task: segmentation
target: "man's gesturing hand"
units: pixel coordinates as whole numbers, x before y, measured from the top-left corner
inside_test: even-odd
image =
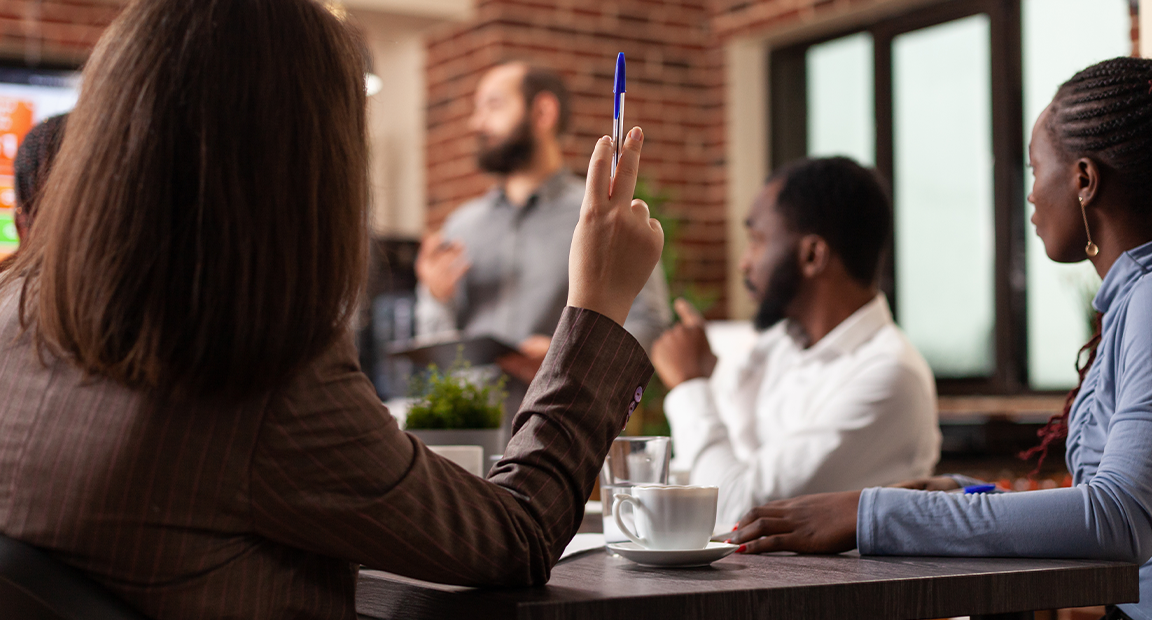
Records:
[[[738,528],[729,539],[731,543],[744,545],[743,553],[754,553],[781,551],[821,554],[838,553],[856,548],[856,533],[857,513],[861,491],[846,492],[818,494],[771,502],[753,509],[740,520]]]
[[[465,248],[458,240],[445,245],[441,233],[434,233],[426,238],[421,244],[415,265],[418,280],[426,286],[434,297],[442,303],[447,303],[455,296],[458,283],[471,266],[465,257]]]
[[[711,376],[718,359],[712,352],[704,330],[705,320],[696,308],[685,299],[681,298],[675,301],[675,308],[681,319],[680,323],[667,331],[655,341],[652,347],[651,360],[661,380],[667,388],[671,389],[683,382],[692,379]]]
[[[605,315],[622,325],[635,298],[651,275],[662,251],[664,236],[660,223],[650,217],[648,206],[642,200],[631,200],[636,182],[643,137],[642,131],[636,126],[628,135],[622,147],[615,178],[611,177],[612,140],[606,136],[597,142],[589,165],[586,192],[570,251],[568,305],[592,310]]]

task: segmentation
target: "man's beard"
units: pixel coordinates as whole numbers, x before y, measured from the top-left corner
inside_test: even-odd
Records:
[[[477,160],[480,168],[487,172],[502,175],[506,175],[524,168],[530,163],[535,152],[535,145],[527,115],[523,119],[506,139],[493,145],[485,145],[484,135],[481,135]]]
[[[789,251],[784,259],[773,270],[769,277],[763,299],[754,318],[754,325],[757,330],[763,331],[773,326],[786,317],[787,308],[794,300],[799,292],[802,280],[802,275],[796,251]],[[746,281],[746,285],[752,290],[750,283]]]

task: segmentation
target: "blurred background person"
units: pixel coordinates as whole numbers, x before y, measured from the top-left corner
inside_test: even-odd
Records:
[[[63,114],[48,118],[29,131],[25,136],[14,163],[15,189],[16,197],[15,224],[17,233],[22,242],[26,242],[36,213],[44,182],[50,172],[61,143],[68,115]]]
[[[569,250],[586,184],[565,167],[559,139],[567,128],[571,114],[568,91],[557,73],[521,62],[507,62],[484,74],[476,90],[470,126],[478,135],[478,166],[495,177],[496,184],[487,194],[460,207],[448,217],[441,230],[424,240],[416,266],[418,280],[417,332],[419,336],[458,331],[470,336],[488,335],[519,347],[520,354],[503,357],[500,365],[523,382],[530,382],[544,357],[567,297]],[[659,264],[631,308],[625,327],[646,349],[670,322],[667,285]]]
[[[941,438],[937,423],[935,382],[927,363],[894,322],[878,281],[882,254],[891,230],[891,206],[876,176],[848,158],[801,160],[776,171],[759,195],[745,224],[751,241],[740,265],[747,287],[760,306],[753,325],[761,332],[747,357],[718,365],[705,333],[703,319],[684,299],[676,302],[682,321],[653,345],[652,360],[662,381],[671,390],[664,403],[676,448],[677,467],[691,471],[691,484],[720,486],[719,523],[733,525],[747,510],[768,500],[822,491],[852,490],[931,474],[939,456]]]

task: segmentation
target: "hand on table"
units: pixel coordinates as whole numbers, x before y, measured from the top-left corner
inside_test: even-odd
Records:
[[[519,352],[505,354],[496,360],[499,367],[507,373],[526,384],[531,383],[539,369],[547,353],[551,341],[551,337],[540,335],[533,335],[521,342],[519,346]]]
[[[712,352],[704,330],[705,319],[687,300],[680,298],[675,301],[675,308],[681,322],[665,332],[654,343],[652,347],[651,360],[661,380],[667,388],[671,389],[683,382],[692,379],[711,376],[718,359]]]
[[[740,519],[737,530],[727,539],[732,543],[744,545],[739,551],[743,553],[758,553],[778,551],[792,551],[801,553],[830,554],[848,551],[856,547],[856,533],[857,513],[861,491],[818,494],[771,502],[753,509]]]
[[[615,178],[611,177],[612,141],[607,135],[597,142],[589,164],[586,192],[570,250],[568,305],[595,311],[623,325],[633,302],[651,275],[662,251],[664,236],[660,223],[650,217],[648,206],[641,200],[631,200],[635,187],[643,138],[641,128],[631,129],[623,144]]]
[[[959,489],[960,485],[952,478],[948,476],[937,476],[933,477],[910,480],[891,485],[894,488],[901,488],[914,490],[933,491],[947,491]]]
[[[472,265],[465,257],[465,247],[458,241],[445,243],[441,234],[437,232],[425,238],[421,244],[415,264],[417,279],[427,287],[435,299],[446,304],[455,296],[458,283]]]

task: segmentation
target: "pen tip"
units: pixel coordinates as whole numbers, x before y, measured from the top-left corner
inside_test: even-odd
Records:
[[[625,92],[626,79],[625,60],[623,52],[619,52],[617,58],[615,74],[614,91],[616,93],[620,93]]]

